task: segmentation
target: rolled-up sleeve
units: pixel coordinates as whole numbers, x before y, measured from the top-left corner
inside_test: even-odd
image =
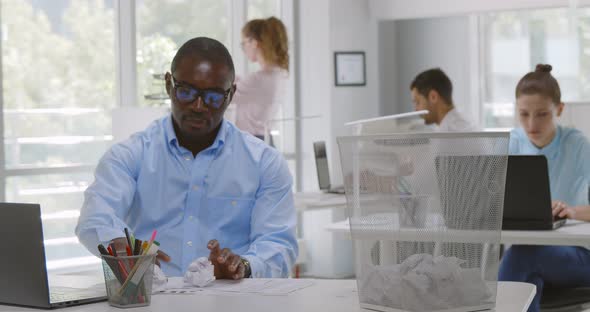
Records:
[[[294,206],[292,191],[292,179],[286,161],[275,151],[267,153],[267,160],[261,163],[262,171],[260,184],[252,212],[251,223],[250,246],[247,252],[242,256],[250,262],[252,271],[252,277],[267,278],[274,277],[288,277],[298,253],[298,248],[295,234],[296,224],[296,214]]]
[[[125,143],[115,145],[102,157],[95,171],[95,180],[87,189],[84,194],[84,201],[75,231],[80,242],[91,252],[98,256],[97,245],[122,236],[127,225],[123,221],[131,205],[136,189],[138,148],[133,146],[133,142],[129,140]]]

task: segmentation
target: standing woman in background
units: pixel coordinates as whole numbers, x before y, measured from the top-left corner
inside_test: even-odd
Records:
[[[559,85],[551,73],[552,66],[539,64],[534,72],[527,73],[519,82],[516,88],[516,111],[521,127],[511,131],[509,154],[545,155],[548,164],[553,215],[590,222],[590,207],[588,201],[588,193],[590,181],[590,144],[585,136],[578,130],[557,125],[556,117],[560,116],[564,108]],[[536,294],[528,310],[530,312],[540,311],[540,299],[544,288],[559,288],[590,287],[590,250],[583,247],[569,246],[538,246],[514,245],[506,251],[501,261],[499,273],[499,281],[516,281],[532,283],[537,287]]]
[[[283,23],[274,16],[267,19],[255,19],[248,22],[242,29],[242,48],[248,60],[259,64],[259,70],[242,78],[238,77],[236,82],[237,90],[232,101],[236,106],[236,123],[237,127],[263,140],[268,122],[272,119],[284,102],[286,97],[289,63],[287,31]]]

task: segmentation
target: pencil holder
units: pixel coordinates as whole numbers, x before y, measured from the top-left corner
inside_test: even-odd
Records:
[[[149,255],[127,256],[122,256],[118,257],[102,255],[102,261],[106,290],[109,304],[116,307],[123,308],[146,306],[150,304],[151,300],[151,293],[153,274],[155,259],[156,254]]]

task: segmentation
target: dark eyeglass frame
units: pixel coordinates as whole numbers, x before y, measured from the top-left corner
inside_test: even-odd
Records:
[[[250,37],[247,37],[247,39],[246,37],[244,41],[243,39],[240,43],[241,48],[244,49],[246,43],[248,43],[252,41],[254,39]]]
[[[232,88],[231,87],[226,90],[222,91],[222,89],[199,89],[183,84],[179,84],[174,77],[171,75],[172,88],[174,89],[174,95],[177,101],[183,104],[190,104],[196,101],[200,96],[205,106],[215,109],[218,109],[224,105],[228,98],[230,94]],[[186,88],[190,90],[192,94],[192,99],[186,100],[181,100],[178,95],[178,87],[180,86]],[[208,94],[220,95],[223,99],[218,102],[220,103],[212,102],[208,102],[206,99]]]

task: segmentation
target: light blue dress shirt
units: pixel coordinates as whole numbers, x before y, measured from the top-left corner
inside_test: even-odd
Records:
[[[552,200],[559,200],[565,202],[568,206],[589,205],[588,194],[590,182],[590,145],[588,139],[578,130],[566,127],[558,126],[556,130],[556,134],[551,143],[544,147],[539,149],[530,141],[522,128],[518,128],[511,131],[509,150],[509,154],[528,155],[545,155],[548,162],[551,196]]]
[[[213,144],[194,157],[190,151],[180,146],[169,115],[152,123],[147,129],[118,144],[113,145],[100,160],[95,172],[95,181],[88,187],[76,230],[79,240],[96,255],[98,244],[124,235],[124,227],[129,228],[137,238],[144,240],[149,239],[153,230],[157,228],[161,249],[171,256],[171,263],[162,263],[162,270],[169,276],[182,276],[191,262],[199,257],[208,256],[207,242],[212,239],[218,239],[222,248],[226,247],[250,261],[253,277],[287,277],[298,253],[295,235],[296,217],[292,193],[292,179],[286,162],[278,152],[260,140],[237,129],[233,124],[224,120]]]

